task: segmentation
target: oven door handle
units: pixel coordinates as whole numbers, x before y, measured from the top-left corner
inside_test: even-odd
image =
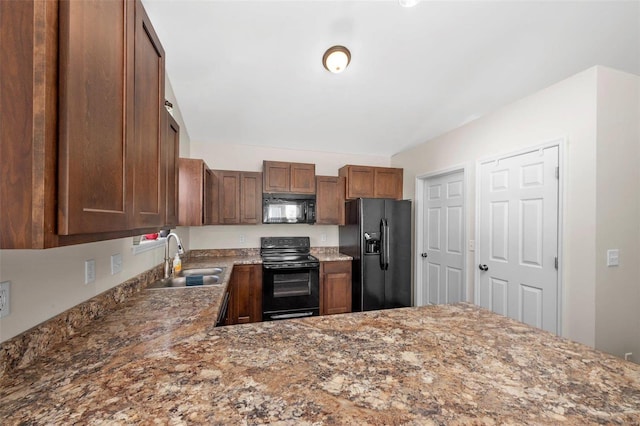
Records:
[[[270,318],[275,320],[284,319],[302,318],[305,317],[313,316],[313,311],[308,311],[310,312],[303,312],[286,314],[274,315],[270,316]]]
[[[306,265],[295,265],[291,266],[273,265],[267,265],[263,264],[263,268],[265,269],[274,270],[293,270],[297,269],[300,270],[311,270],[319,268],[319,262],[318,264]]]

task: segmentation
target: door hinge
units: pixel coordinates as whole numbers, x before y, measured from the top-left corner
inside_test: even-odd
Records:
[[[558,180],[559,178],[559,167],[558,165],[555,169],[555,176]]]
[[[558,267],[558,257],[555,257],[555,268],[557,271]]]

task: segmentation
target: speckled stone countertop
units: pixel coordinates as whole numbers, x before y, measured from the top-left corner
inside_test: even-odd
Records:
[[[142,291],[109,315],[102,317],[58,349],[0,380],[0,418],[3,424],[151,424],[422,424],[640,424],[640,366],[593,350],[467,304],[397,309],[214,328],[219,287]]]

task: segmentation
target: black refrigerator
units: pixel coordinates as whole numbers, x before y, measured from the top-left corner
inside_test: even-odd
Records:
[[[353,257],[352,282],[353,312],[411,306],[411,200],[403,200],[361,198],[345,202],[345,225],[339,227],[339,238],[340,252]]]

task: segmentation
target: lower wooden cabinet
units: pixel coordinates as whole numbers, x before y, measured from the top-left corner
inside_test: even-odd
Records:
[[[229,285],[230,287],[230,295],[228,309],[228,315],[226,323],[228,325],[249,323],[262,321],[262,265],[235,265],[233,269]]]
[[[321,315],[327,315],[352,312],[352,270],[351,261],[331,261],[329,262],[321,262],[321,298],[320,307]]]

